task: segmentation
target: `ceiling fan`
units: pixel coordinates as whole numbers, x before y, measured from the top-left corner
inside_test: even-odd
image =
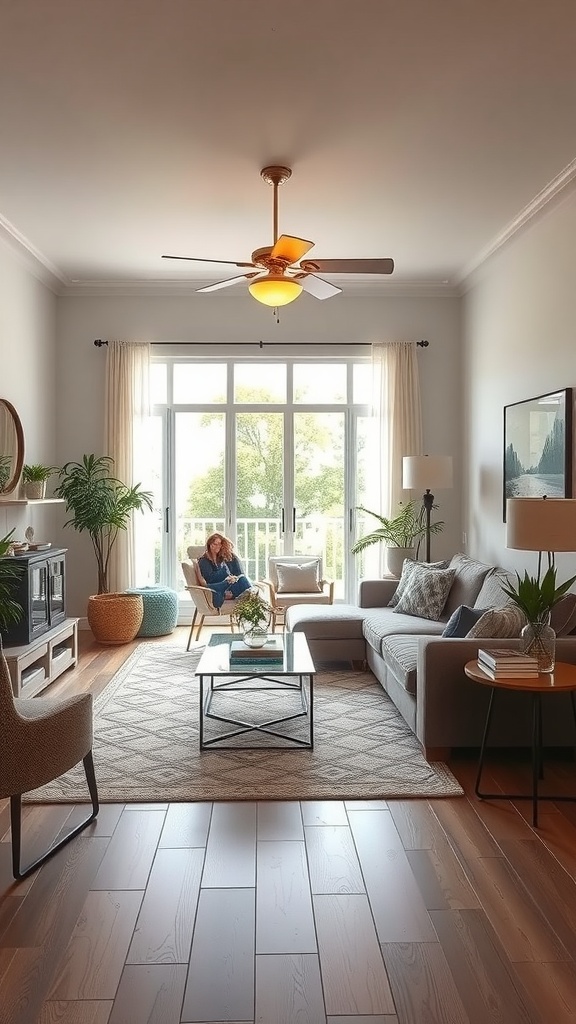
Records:
[[[228,287],[242,280],[250,281],[249,290],[253,297],[264,304],[275,307],[291,302],[304,290],[322,301],[339,293],[342,289],[317,276],[318,271],[324,274],[392,274],[395,262],[390,258],[370,259],[303,259],[313,246],[314,242],[298,237],[284,234],[278,237],[278,187],[291,177],[292,171],[288,167],[273,165],[262,168],[261,177],[274,188],[273,209],[273,245],[259,248],[252,253],[250,262],[206,259],[195,257],[163,255],[162,259],[176,259],[218,263],[244,268],[250,268],[249,272],[197,289],[201,293],[208,293]]]

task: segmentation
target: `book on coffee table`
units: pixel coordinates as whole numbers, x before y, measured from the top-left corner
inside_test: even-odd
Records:
[[[270,638],[264,646],[257,648],[250,647],[241,640],[232,641],[230,648],[230,662],[270,662],[274,661],[279,662],[283,661],[284,650],[283,641],[281,636],[275,636]]]

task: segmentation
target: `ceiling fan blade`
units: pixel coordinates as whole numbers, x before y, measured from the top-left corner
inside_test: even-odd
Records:
[[[164,255],[160,258],[167,259],[172,259],[202,262],[206,262],[224,264],[235,266],[240,268],[245,267],[253,267],[256,265],[251,262],[242,262],[223,260],[217,260],[210,258],[199,258],[183,256],[169,255]]]
[[[394,269],[394,260],[389,258],[375,259],[331,259],[325,260],[314,257],[312,261],[314,265],[311,269],[318,270],[323,273],[347,273],[370,274],[391,274]],[[301,268],[306,270],[306,264]]]
[[[317,298],[323,300],[331,297],[342,292],[341,288],[337,287],[326,281],[311,274],[299,274],[294,277],[305,291]]]
[[[290,264],[299,260],[314,246],[314,242],[294,236],[286,235],[281,235],[274,244],[270,254],[271,258],[280,258],[287,261]]]
[[[260,276],[264,276],[257,272],[236,276],[195,290],[199,293],[207,293],[219,290],[230,286],[238,282]]]

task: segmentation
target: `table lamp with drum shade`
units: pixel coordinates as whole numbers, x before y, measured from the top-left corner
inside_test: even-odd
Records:
[[[555,552],[576,552],[576,499],[564,498],[552,498],[544,497],[530,497],[508,498],[506,504],[506,544],[507,548],[538,552],[538,578],[541,574],[542,553],[547,552],[549,568],[555,565]]]

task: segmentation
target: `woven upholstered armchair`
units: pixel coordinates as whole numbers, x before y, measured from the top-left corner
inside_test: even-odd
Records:
[[[0,799],[10,798],[13,876],[17,879],[25,878],[86,827],[98,815],[99,803],[92,754],[93,722],[91,694],[86,693],[68,698],[14,698],[8,666],[4,656],[0,637]],[[25,868],[21,868],[21,799],[24,794],[56,779],[83,760],[92,806],[91,812],[83,821],[50,847],[47,852]]]
[[[238,600],[226,600],[221,608],[215,608],[213,601],[213,591],[202,584],[198,566],[198,559],[205,550],[204,546],[191,546],[186,549],[190,560],[181,563],[187,590],[194,605],[194,612],[187,644],[188,651],[193,638],[194,629],[197,622],[196,642],[199,638],[204,621],[207,616],[216,616],[228,621],[232,632],[234,632],[234,621],[233,616],[238,604]]]

